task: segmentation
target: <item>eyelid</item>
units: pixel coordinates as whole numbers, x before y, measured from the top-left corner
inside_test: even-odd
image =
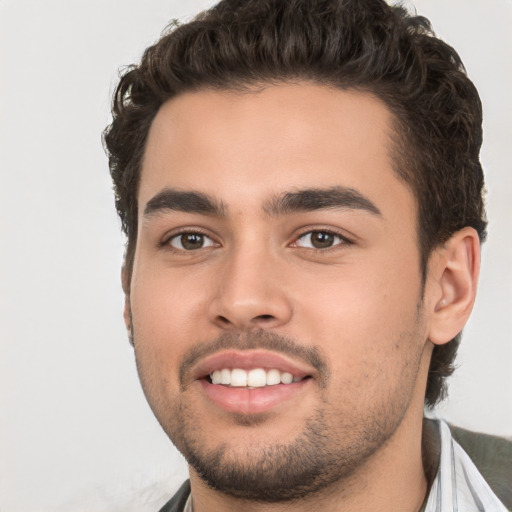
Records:
[[[328,248],[320,249],[309,247],[303,247],[301,248],[324,252],[342,245],[351,245],[355,242],[343,232],[331,227],[328,228],[320,226],[309,226],[306,228],[302,228],[301,231],[294,236],[293,241],[289,246],[294,247],[302,247],[297,243],[301,238],[313,233],[318,232],[326,233],[332,235],[341,239],[341,241]],[[163,248],[183,252],[194,252],[184,249],[180,249],[172,246],[170,241],[184,234],[197,234],[209,239],[212,243],[205,248],[221,245],[211,233],[199,227],[193,227],[185,226],[180,228],[172,230],[164,235],[158,245]]]
[[[221,246],[216,240],[214,236],[202,229],[197,227],[188,227],[184,226],[186,227],[179,228],[165,234],[159,244],[160,248],[169,248],[167,249],[183,252],[194,252],[192,251],[188,251],[185,249],[180,249],[175,247],[171,245],[171,241],[176,238],[182,235],[187,234],[193,234],[200,235],[212,241],[212,244],[204,248],[215,246]]]
[[[309,227],[303,230],[298,234],[294,238],[294,240],[291,245],[293,247],[301,247],[301,246],[296,243],[302,238],[313,233],[317,232],[326,233],[332,235],[341,239],[341,242],[337,243],[330,247],[322,249],[319,249],[311,247],[303,247],[301,248],[307,249],[311,249],[317,251],[322,251],[324,252],[337,247],[341,245],[351,245],[355,242],[350,239],[347,235],[333,228],[314,227]]]

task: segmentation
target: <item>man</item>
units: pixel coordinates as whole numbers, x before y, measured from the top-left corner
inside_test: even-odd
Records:
[[[378,0],[226,0],[186,25],[176,27],[145,53],[141,63],[124,74],[115,94],[112,125],[105,132],[118,209],[128,240],[123,276],[125,318],[145,395],[162,427],[190,464],[190,480],[161,511],[295,510],[371,510],[388,511],[503,510],[510,496],[506,441],[478,437],[423,418],[424,404],[432,406],[443,398],[462,330],[474,303],[480,258],[480,244],[486,237],[482,171],[478,156],[482,138],[480,100],[455,51],[433,36],[428,21]],[[453,436],[475,453],[485,445],[486,457],[473,462]]]

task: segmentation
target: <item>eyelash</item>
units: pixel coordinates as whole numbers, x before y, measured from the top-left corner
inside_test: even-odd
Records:
[[[312,229],[311,228],[297,235],[290,246],[293,247],[301,247],[308,250],[318,252],[328,252],[335,249],[340,246],[351,245],[354,243],[345,236],[338,232],[331,229],[324,229],[320,228]],[[176,252],[189,253],[209,248],[218,244],[213,238],[204,232],[196,229],[191,229],[183,228],[182,230],[167,237],[163,240],[160,246]],[[339,241],[330,246],[321,248],[315,247],[306,247],[299,245],[299,241],[309,235],[311,235],[315,233],[319,233],[332,236],[340,240]],[[203,237],[211,242],[208,246],[204,246],[194,249],[189,249],[174,247],[171,242],[178,239],[184,235],[197,235]]]
[[[298,242],[304,237],[313,235],[314,233],[328,235],[339,239],[339,242],[335,243],[331,246],[322,248],[314,247],[304,247],[302,248],[317,251],[326,252],[330,250],[335,250],[338,246],[343,245],[351,245],[354,243],[345,236],[338,232],[330,229],[316,228],[318,229],[310,229],[298,235],[292,245],[293,246],[297,246]]]
[[[190,229],[184,228],[177,233],[173,233],[172,235],[165,238],[160,245],[161,247],[166,248],[179,252],[193,252],[193,250],[187,250],[183,248],[182,249],[172,246],[172,241],[178,239],[184,235],[195,235],[203,237],[210,240],[213,243],[210,245],[216,245],[216,243],[211,236],[199,230],[195,229]],[[196,250],[206,248],[202,247]]]

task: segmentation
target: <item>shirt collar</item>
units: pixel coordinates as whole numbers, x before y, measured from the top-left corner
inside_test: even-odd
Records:
[[[469,512],[507,512],[505,507],[496,496],[467,454],[452,436],[448,423],[434,418],[433,423],[437,428],[440,447],[438,469],[429,491],[423,510],[427,512],[442,512],[446,511]]]

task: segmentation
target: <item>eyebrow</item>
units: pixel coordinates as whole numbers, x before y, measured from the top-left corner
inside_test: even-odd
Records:
[[[174,189],[164,189],[148,201],[145,207],[143,215],[146,217],[161,213],[165,210],[212,215],[221,217],[225,215],[226,209],[222,202],[219,202],[206,194],[193,191],[182,191]]]
[[[372,201],[356,190],[348,187],[337,186],[325,189],[306,189],[293,192],[289,192],[266,201],[263,206],[263,210],[270,215],[277,216],[300,212],[306,212],[325,209],[336,209],[340,208],[366,211],[374,215],[381,216],[381,212]],[[221,202],[204,193],[193,191],[182,191],[174,189],[164,189],[148,201],[144,210],[144,218],[166,211],[176,211],[209,215],[221,217],[226,215],[227,207]]]
[[[356,190],[348,187],[337,186],[325,189],[307,189],[286,193],[266,202],[264,209],[269,215],[276,216],[298,212],[306,212],[325,209],[336,209],[341,208],[355,210],[363,210],[374,215],[381,216],[381,212],[373,202],[365,196]]]

